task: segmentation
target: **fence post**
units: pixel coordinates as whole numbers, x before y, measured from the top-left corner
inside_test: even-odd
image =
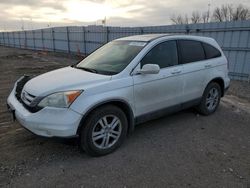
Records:
[[[6,33],[4,31],[3,35],[4,39],[4,44],[6,47]]]
[[[2,45],[6,44],[5,43],[4,32],[2,33],[2,37],[3,41],[2,39]]]
[[[34,30],[32,30],[33,42],[33,48],[36,49],[35,38],[34,34]]]
[[[2,31],[1,36],[2,38],[1,45],[4,45],[4,39],[3,35],[4,33]]]
[[[86,44],[86,40],[85,27],[84,26],[82,27],[83,33],[83,38],[84,52],[85,57],[87,55]]]
[[[109,41],[109,28],[110,27],[106,26],[106,43],[110,42]]]
[[[3,45],[3,33],[1,33],[1,45]]]
[[[19,42],[19,46],[21,49],[21,35],[20,37],[21,33],[22,32],[18,31],[18,36]]]
[[[8,45],[9,47],[10,45],[9,32],[7,32]]]
[[[4,44],[6,47],[6,33],[5,31],[3,37],[4,35]]]
[[[26,31],[24,31],[25,37],[24,44],[24,48],[27,48],[27,35]]]
[[[6,41],[5,43],[5,33],[2,33],[3,39],[3,43],[5,46]]]
[[[67,26],[66,28],[67,42],[68,51],[69,55],[71,52],[70,47],[69,34],[69,30]]]
[[[189,34],[190,33],[190,29],[188,25],[185,26],[186,30],[186,33]]]
[[[54,32],[54,28],[52,28],[52,35],[53,49],[54,53],[55,51],[55,41]]]
[[[145,34],[144,33],[144,31],[142,27],[141,26],[140,31],[141,35]]]
[[[2,45],[6,44],[5,43],[4,32],[1,34],[2,36],[3,41],[2,39]]]
[[[13,31],[12,33],[13,39],[14,47],[16,47],[15,42],[15,36]]]
[[[41,29],[41,37],[43,52],[45,50],[44,41],[44,36],[43,29]]]

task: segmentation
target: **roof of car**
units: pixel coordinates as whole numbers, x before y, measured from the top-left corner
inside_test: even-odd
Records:
[[[125,37],[117,39],[117,40],[121,40],[136,41],[141,41],[146,42],[154,40],[154,39],[166,36],[170,36],[170,34],[147,34],[143,35],[137,35]]]
[[[189,35],[181,34],[183,35],[171,34],[147,34],[143,35],[137,35],[125,37],[117,39],[115,40],[119,40],[136,41],[149,42],[159,38],[166,37],[176,38],[181,39],[187,39],[202,40],[202,41],[206,40],[210,40],[212,38],[206,37],[205,37]]]

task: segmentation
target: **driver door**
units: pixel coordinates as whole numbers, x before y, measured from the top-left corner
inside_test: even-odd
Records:
[[[136,117],[141,117],[144,115],[154,114],[154,113],[158,114],[167,110],[168,110],[168,107],[179,108],[181,107],[182,92],[183,82],[181,78],[182,69],[182,65],[178,65],[177,45],[175,41],[165,41],[153,47],[144,57],[141,61],[140,65],[141,67],[146,64],[158,64],[160,67],[160,72],[157,74],[137,74],[133,75],[134,88],[135,114]]]

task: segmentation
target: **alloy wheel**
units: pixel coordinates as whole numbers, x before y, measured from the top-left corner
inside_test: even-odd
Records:
[[[206,106],[209,111],[213,111],[216,107],[218,105],[219,97],[219,92],[217,88],[213,87],[213,89],[212,87],[208,93],[206,100]]]
[[[107,149],[111,147],[118,141],[122,131],[122,127],[120,119],[117,116],[113,115],[106,115],[104,116],[98,120],[94,127],[92,131],[92,139],[93,143],[97,148],[102,149]]]

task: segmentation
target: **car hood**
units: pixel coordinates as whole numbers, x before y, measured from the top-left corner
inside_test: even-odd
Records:
[[[25,84],[24,89],[27,92],[35,96],[44,96],[55,92],[71,90],[78,89],[83,89],[90,84],[98,83],[107,81],[111,79],[111,76],[97,74],[78,69],[71,67],[66,67],[64,68],[58,69],[38,76],[32,79]]]

